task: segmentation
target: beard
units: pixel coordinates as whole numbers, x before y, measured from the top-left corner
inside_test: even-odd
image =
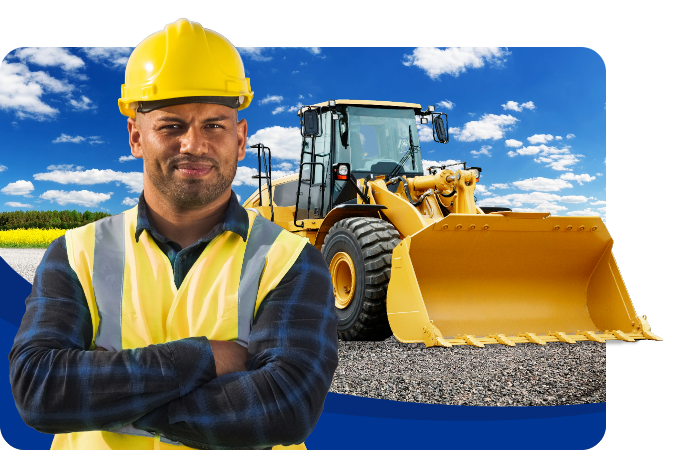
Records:
[[[236,159],[222,172],[218,163],[213,158],[178,155],[165,161],[166,172],[161,171],[154,161],[144,161],[147,175],[154,186],[160,192],[180,209],[193,209],[208,205],[223,195],[230,188],[237,171],[238,159]],[[218,172],[214,180],[188,179],[179,179],[174,176],[175,166],[184,163],[199,163],[212,164],[213,168]]]

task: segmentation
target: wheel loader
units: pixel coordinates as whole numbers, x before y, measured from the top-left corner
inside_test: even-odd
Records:
[[[307,237],[322,252],[330,270],[339,322],[338,333],[342,340],[382,340],[393,334],[398,341],[436,346],[501,344],[534,343],[591,341],[661,339],[652,332],[645,316],[637,316],[614,258],[610,235],[600,217],[562,217],[543,212],[516,212],[506,208],[477,207],[474,194],[482,169],[465,163],[427,168],[430,174],[424,174],[416,123],[429,124],[435,142],[448,143],[448,117],[431,106],[424,111],[419,104],[360,100],[331,100],[299,109],[302,148],[298,173],[272,181],[270,149],[262,144],[253,145],[258,156],[258,189],[243,205],[289,231]]]

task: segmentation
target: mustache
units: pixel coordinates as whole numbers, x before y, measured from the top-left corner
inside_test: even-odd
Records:
[[[205,165],[209,164],[213,166],[218,166],[218,162],[214,159],[209,157],[199,156],[178,155],[171,158],[166,161],[166,165],[169,167],[174,167],[183,164],[198,164],[200,163]]]

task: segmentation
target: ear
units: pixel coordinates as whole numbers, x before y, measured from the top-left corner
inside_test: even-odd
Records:
[[[238,162],[244,159],[246,154],[247,132],[247,120],[243,119],[237,123],[237,142],[238,148],[237,147],[238,158]]]
[[[141,146],[141,134],[137,124],[136,119],[128,118],[127,122],[127,126],[129,135],[129,142],[131,150],[131,154],[135,157],[141,159],[143,158],[143,152]]]

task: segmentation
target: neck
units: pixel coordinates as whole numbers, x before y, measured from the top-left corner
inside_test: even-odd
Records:
[[[210,204],[191,209],[181,208],[171,202],[153,187],[149,184],[144,184],[144,197],[148,207],[149,217],[160,234],[186,248],[208,233],[214,226],[221,222],[224,214],[228,206],[231,195],[231,189]]]

